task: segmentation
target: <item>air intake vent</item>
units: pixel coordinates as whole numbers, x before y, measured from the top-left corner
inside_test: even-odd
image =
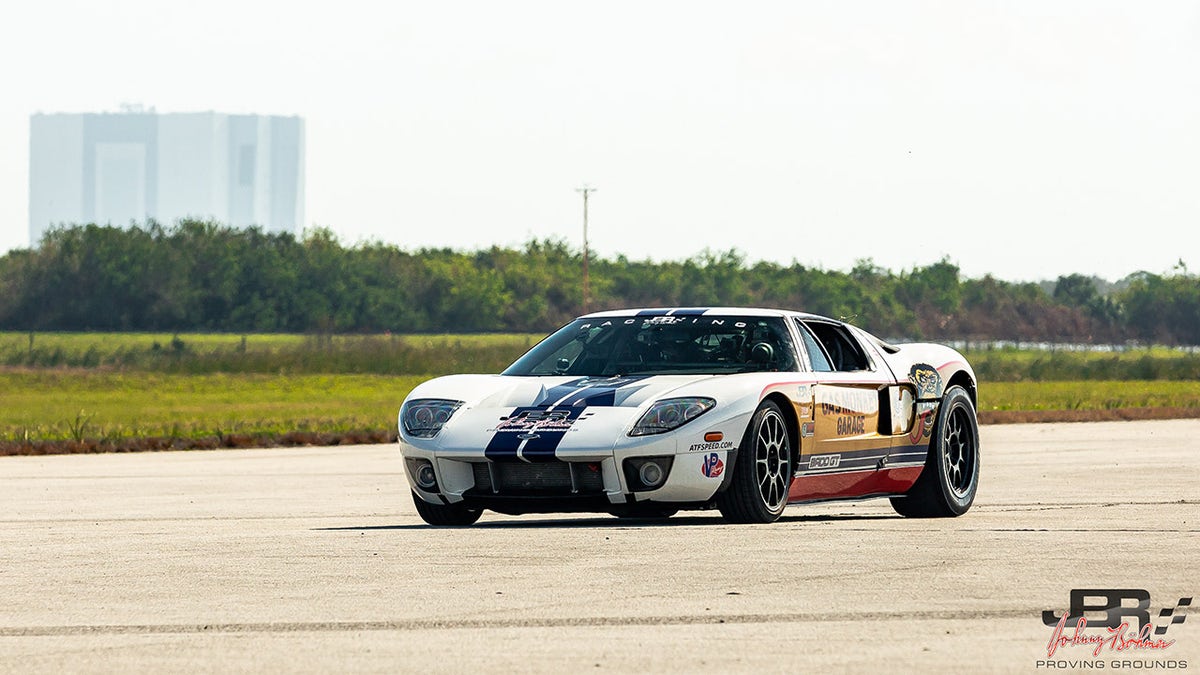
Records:
[[[476,494],[488,494],[522,496],[559,496],[581,494],[598,494],[604,491],[603,477],[599,463],[537,462],[533,463],[519,461],[515,462],[488,462],[472,463]]]

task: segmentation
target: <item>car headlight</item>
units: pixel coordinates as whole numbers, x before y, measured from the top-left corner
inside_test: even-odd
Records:
[[[715,399],[703,397],[681,397],[656,401],[639,420],[628,434],[632,436],[638,436],[658,434],[667,432],[679,427],[715,407]]]
[[[411,436],[419,438],[432,438],[438,433],[453,414],[463,403],[462,401],[441,399],[414,399],[405,402],[400,412],[400,422],[404,432]]]

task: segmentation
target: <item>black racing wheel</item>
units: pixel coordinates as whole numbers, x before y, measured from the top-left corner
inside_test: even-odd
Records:
[[[961,386],[952,386],[944,394],[933,430],[929,453],[925,467],[917,481],[905,496],[891,498],[892,507],[900,514],[909,517],[952,517],[962,515],[971,507],[977,491],[980,465],[980,445],[976,412],[968,393]]]
[[[789,490],[793,475],[792,444],[782,412],[773,401],[763,401],[755,412],[737,454],[731,482],[727,489],[717,497],[717,506],[726,520],[736,523],[769,523],[779,518],[787,504]]]

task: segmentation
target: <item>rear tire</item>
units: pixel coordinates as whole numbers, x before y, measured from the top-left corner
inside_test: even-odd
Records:
[[[763,401],[752,418],[737,455],[730,485],[717,499],[717,505],[725,520],[735,523],[770,523],[778,519],[786,506],[793,475],[792,445],[785,418],[777,405],[770,401]]]
[[[891,504],[900,515],[919,518],[954,517],[964,514],[971,506],[978,488],[980,461],[979,435],[975,409],[966,390],[959,386],[952,386],[944,395],[933,431],[927,462],[919,478],[904,497],[892,497]]]
[[[412,496],[417,512],[426,523],[435,526],[467,526],[476,522],[482,514],[482,510],[466,508],[463,504],[430,504],[414,492]]]

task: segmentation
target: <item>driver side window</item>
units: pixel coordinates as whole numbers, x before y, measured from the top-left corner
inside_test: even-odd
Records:
[[[814,370],[821,371],[822,369],[814,353],[820,353],[825,357],[824,370],[843,372],[871,370],[870,362],[861,347],[845,328],[835,324],[819,321],[804,321],[800,322],[807,346],[810,334],[818,343],[821,349],[815,351],[809,346],[810,355],[813,362]]]
[[[814,372],[830,372],[834,370],[824,349],[816,339],[811,331],[804,323],[797,321],[798,327],[803,340],[805,349],[808,353]]]

